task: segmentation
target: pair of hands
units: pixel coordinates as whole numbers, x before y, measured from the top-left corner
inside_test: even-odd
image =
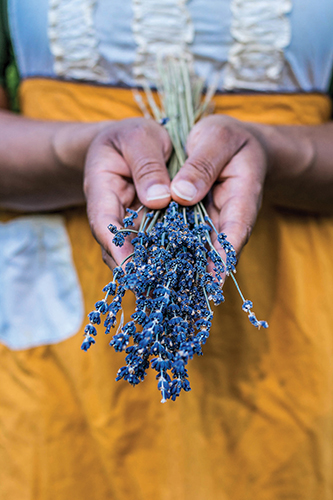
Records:
[[[152,120],[134,119],[111,122],[79,123],[33,120],[0,109],[1,134],[0,139],[0,208],[26,212],[58,210],[85,203],[82,185],[83,176],[90,223],[94,234],[104,250],[105,260],[112,267],[115,262],[119,264],[132,250],[129,243],[120,249],[113,246],[107,226],[111,223],[121,227],[126,208],[143,204],[152,209],[165,208],[172,198],[182,205],[192,205],[207,196],[208,210],[218,230],[223,231],[239,253],[250,235],[260,207],[264,183],[266,196],[271,203],[306,213],[333,214],[333,171],[332,167],[333,149],[333,122],[313,125],[272,126],[239,121],[224,115],[213,115],[200,120],[190,133],[187,143],[188,160],[171,183],[165,165],[171,151],[171,144],[166,130]]]
[[[238,254],[248,240],[257,216],[261,204],[263,188],[268,166],[267,154],[258,134],[247,124],[223,115],[213,115],[203,119],[196,124],[189,135],[186,147],[188,158],[171,183],[165,164],[173,150],[167,131],[153,120],[137,118],[114,122],[106,126],[91,143],[87,153],[84,178],[84,189],[87,201],[87,212],[93,234],[102,247],[104,261],[111,267],[121,262],[132,250],[129,242],[120,248],[111,244],[112,238],[107,228],[110,223],[121,227],[126,208],[141,204],[153,209],[165,208],[172,199],[182,205],[189,206],[199,202],[210,192],[208,199],[208,211],[219,232],[224,231]]]

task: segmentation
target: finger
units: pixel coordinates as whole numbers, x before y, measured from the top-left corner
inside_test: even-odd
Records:
[[[201,121],[194,127],[189,135],[187,143],[187,148],[188,158],[179,172],[175,177],[171,185],[172,197],[178,202],[185,205],[192,205],[202,200],[211,188],[225,166],[230,160],[246,143],[248,134],[244,131],[237,133],[224,123],[223,119],[220,117],[210,117]]]
[[[221,182],[216,184],[212,191],[212,197],[213,203],[210,205],[209,210],[213,221],[216,225],[219,232],[223,232],[227,235],[227,239],[233,246],[237,254],[239,254],[249,238],[256,220],[261,205],[263,188],[265,173],[263,153],[261,155],[260,150],[254,151],[252,147],[248,145],[237,154],[229,163],[226,173],[226,178]],[[221,247],[216,240],[216,235],[212,235],[213,243],[220,252]],[[227,175],[232,172],[233,174]]]
[[[140,120],[137,125],[124,132],[121,136],[121,142],[120,147],[122,155],[129,166],[131,170],[138,197],[143,205],[153,209],[159,209],[165,207],[171,201],[170,184],[170,178],[166,166],[166,162],[170,155],[172,149],[170,139],[165,129],[151,120]]]
[[[120,264],[116,262],[112,256],[110,256],[101,246],[102,252],[102,258],[105,264],[112,270]]]
[[[84,189],[87,201],[87,211],[89,223],[93,234],[96,239],[107,253],[119,264],[132,252],[132,246],[126,237],[123,247],[119,247],[112,243],[113,236],[108,229],[109,224],[112,224],[119,228],[123,227],[122,220],[125,214],[124,206],[131,206],[135,196],[135,190],[133,184],[130,183],[128,178],[121,176],[110,171],[110,164],[112,164],[115,171],[119,170],[126,173],[128,169],[122,157],[105,145],[99,148],[98,154],[93,150],[89,152],[86,163]]]

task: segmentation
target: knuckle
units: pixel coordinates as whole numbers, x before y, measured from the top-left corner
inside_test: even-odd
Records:
[[[247,139],[247,135],[232,123],[227,123],[222,126],[216,127],[215,131],[216,143],[221,147],[226,148],[227,156],[233,156],[245,143]]]
[[[138,182],[145,180],[145,179],[154,177],[156,180],[161,173],[161,167],[155,160],[151,160],[143,157],[138,157],[136,161],[134,168],[135,168],[135,177]]]
[[[96,241],[98,241],[99,242],[97,234],[96,224],[93,218],[91,216],[89,219],[89,224],[91,232]]]
[[[108,259],[108,255],[104,248],[101,248],[102,252],[102,259],[105,264],[107,264]]]
[[[108,144],[119,152],[122,150],[123,143],[129,140],[133,141],[142,140],[143,136],[148,136],[149,125],[146,122],[150,121],[143,118],[133,118],[131,119],[126,119],[115,123],[110,127],[103,132],[103,138]]]
[[[151,136],[153,125],[154,124],[153,120],[151,120],[143,118],[136,118],[138,119],[133,119],[131,126],[125,129],[125,133],[126,135],[130,135],[132,140],[144,140],[144,138]]]
[[[206,184],[211,184],[215,181],[216,177],[216,168],[212,162],[205,158],[198,158],[192,162],[188,162],[188,166],[192,168],[196,177],[199,177],[204,180]]]
[[[224,125],[223,127],[221,126],[217,128],[215,132],[218,140],[220,144],[230,144],[230,142],[234,140],[235,133],[229,125]]]
[[[244,245],[247,244],[250,238],[252,231],[252,226],[249,224],[245,224],[243,228],[243,236],[242,240]]]
[[[211,116],[209,125],[206,130],[209,135],[210,140],[214,142],[218,147],[222,146],[227,149],[231,155],[236,151],[248,140],[249,136],[243,125],[235,119],[224,115],[220,116]]]
[[[102,259],[105,264],[108,265],[110,264],[110,261],[111,257],[106,250],[102,247],[101,246],[102,254]]]
[[[242,222],[234,220],[229,222],[227,227],[225,230],[228,239],[228,235],[237,235],[235,249],[238,254],[242,248],[247,244],[250,238],[253,229],[252,225],[248,222]]]
[[[109,249],[107,250],[101,246],[102,255],[102,259],[103,261],[109,268],[114,269],[117,265],[117,264],[110,250]]]
[[[92,206],[88,201],[87,206],[87,211],[88,221],[92,235],[98,243],[100,243],[98,217],[96,213],[96,209],[95,211]]]
[[[250,223],[244,222],[235,222],[234,225],[237,232],[239,236],[238,236],[240,243],[241,248],[247,244],[250,238],[252,231],[252,226]]]

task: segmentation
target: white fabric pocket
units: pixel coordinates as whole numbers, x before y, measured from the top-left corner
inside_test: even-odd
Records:
[[[11,349],[25,349],[42,345],[59,342],[71,336],[77,332],[83,319],[84,310],[81,290],[72,257],[70,243],[66,230],[63,218],[58,215],[39,215],[37,216],[24,216],[5,223],[0,223],[0,341]]]

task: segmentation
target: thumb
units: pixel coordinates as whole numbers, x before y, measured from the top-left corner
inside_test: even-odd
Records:
[[[171,143],[168,135],[165,129],[151,120],[141,120],[138,125],[131,128],[129,139],[125,135],[122,147],[122,154],[127,164],[129,165],[138,197],[142,204],[152,209],[157,209],[165,207],[171,199],[170,188],[170,178],[166,167],[166,163],[171,151]]]
[[[241,141],[230,130],[224,123],[221,123],[221,117],[216,116],[212,116],[201,120],[195,125],[188,136],[187,145],[188,158],[180,170],[171,183],[171,193],[174,200],[184,205],[192,205],[197,203],[204,198],[220,175],[222,170],[241,146]]]

